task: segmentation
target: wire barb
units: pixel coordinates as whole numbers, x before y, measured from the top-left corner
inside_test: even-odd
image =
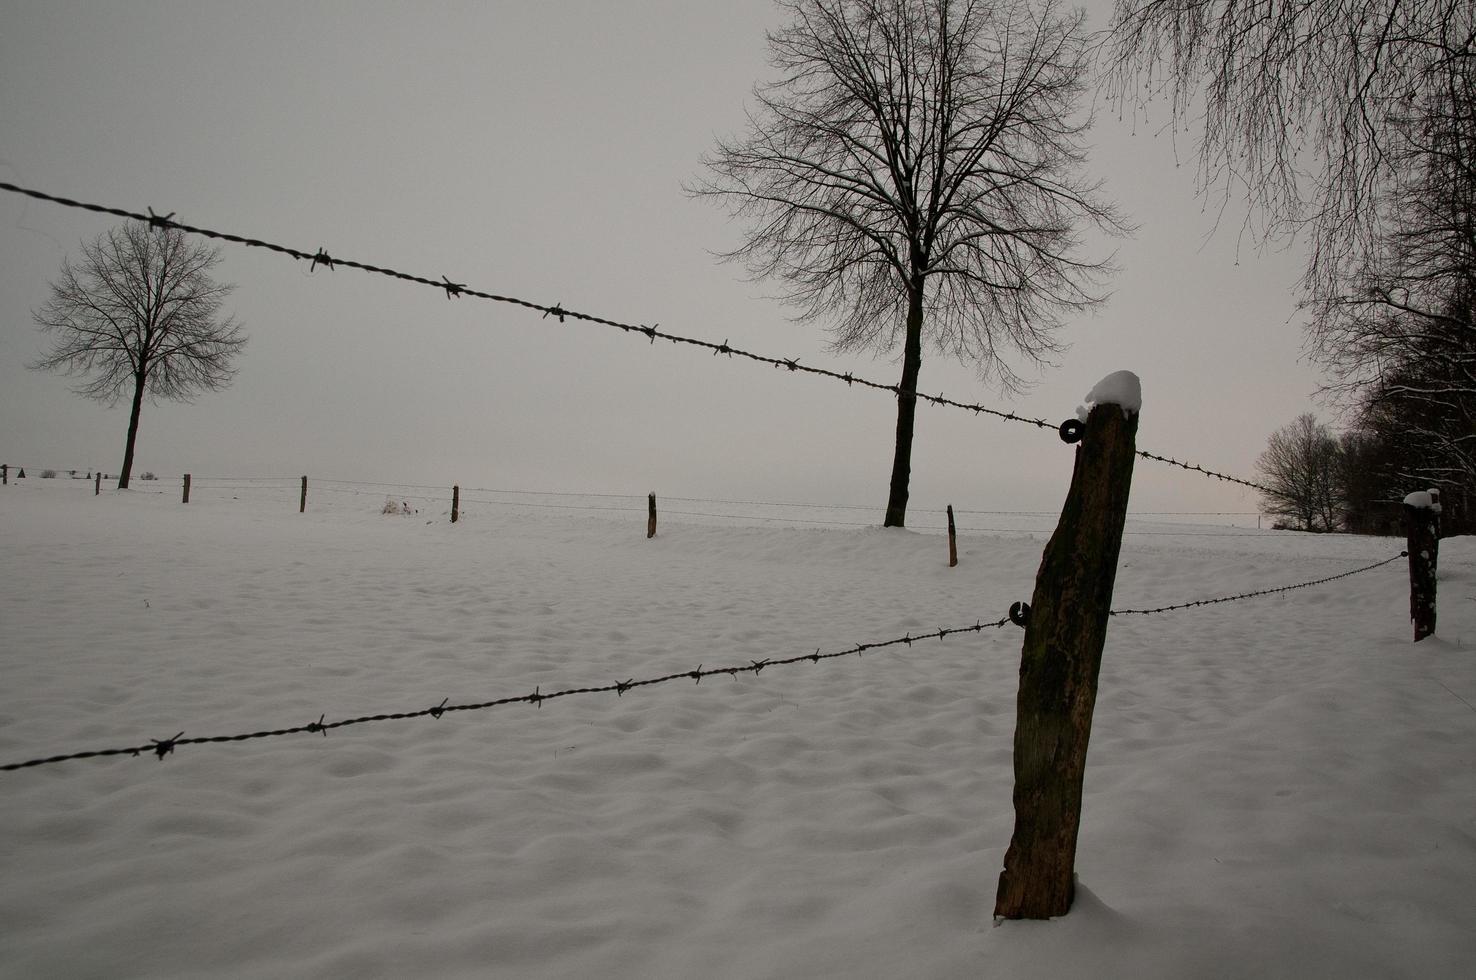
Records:
[[[166,755],[172,754],[179,740],[185,733],[182,731],[172,738],[164,740],[151,740],[151,747],[159,760],[162,761]]]

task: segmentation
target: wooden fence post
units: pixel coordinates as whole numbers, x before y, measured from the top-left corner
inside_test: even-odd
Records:
[[[1124,405],[1107,403],[1107,394],[1096,398],[1077,449],[1071,485],[1057,528],[1045,548],[1027,618],[1022,653],[1014,746],[1014,829],[998,883],[995,917],[1043,919],[1066,914],[1074,899],[1074,867],[1085,765],[1100,665],[1131,483],[1140,400],[1137,379],[1129,374],[1133,396],[1121,395]],[[1115,374],[1092,392],[1097,395]]]
[[[96,474],[95,483],[95,496],[100,495],[100,487],[102,476],[101,470]]]
[[[306,504],[308,479],[304,474],[301,478],[301,488],[299,513],[304,513]]]
[[[187,473],[183,477],[183,488],[182,503],[187,504],[190,502],[191,479],[191,475]]]
[[[951,504],[947,506],[948,543],[949,547],[949,567],[956,567],[958,562],[956,540],[956,529],[953,508]]]
[[[652,538],[656,535],[657,521],[656,495],[652,491],[648,498],[648,539]]]
[[[0,485],[8,485],[8,465],[4,464],[0,464]]]
[[[451,523],[457,523],[459,515],[459,485],[453,485],[453,494],[451,510]]]
[[[1436,627],[1439,504],[1437,491],[1411,493],[1404,499],[1403,506],[1406,527],[1410,585],[1410,614],[1414,629],[1414,642],[1434,634]]]

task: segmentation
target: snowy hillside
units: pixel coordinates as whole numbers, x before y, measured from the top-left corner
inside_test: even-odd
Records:
[[[1284,595],[1111,622],[1088,768],[1076,908],[1053,923],[991,922],[995,883],[1012,825],[1010,757],[1020,632],[1013,626],[824,661],[629,690],[228,744],[183,745],[167,757],[88,759],[0,774],[0,977],[920,978],[1466,977],[1476,947],[1476,544],[1443,542],[1438,636],[1411,644],[1404,563]],[[804,654],[995,620],[1030,591],[1050,520],[1010,533],[964,535],[957,569],[936,533],[663,517],[657,538],[646,540],[644,514],[472,503],[454,526],[446,502],[413,501],[412,514],[382,514],[383,492],[322,494],[299,516],[294,491],[200,494],[186,507],[173,487],[93,494],[85,482],[29,480],[0,489],[0,763],[186,736],[228,735],[579,687]],[[1115,606],[1157,606],[1317,579],[1398,554],[1400,541],[1136,524],[1124,547]]]

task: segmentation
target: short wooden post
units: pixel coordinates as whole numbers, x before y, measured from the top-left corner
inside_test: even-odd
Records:
[[[102,476],[101,470],[99,471],[95,479],[95,496],[100,495],[100,487]]]
[[[995,917],[1042,919],[1066,914],[1074,899],[1074,863],[1079,829],[1083,780],[1100,664],[1131,485],[1138,415],[1115,404],[1098,404],[1091,410],[1077,449],[1071,486],[1057,527],[1044,552],[1028,614],[1023,643],[1014,745],[1014,829],[998,884]]]
[[[648,497],[648,539],[652,538],[656,535],[657,519],[656,496],[653,491]]]
[[[956,567],[958,562],[957,553],[955,519],[951,503],[947,508],[948,543],[949,547],[949,567]]]
[[[299,513],[304,513],[306,504],[307,495],[308,477],[305,475],[301,477],[301,488]]]
[[[190,502],[191,479],[191,475],[187,473],[183,477],[183,488],[182,503],[187,504]]]
[[[1414,629],[1414,641],[1417,642],[1435,633],[1436,625],[1439,508],[1437,491],[1412,493],[1405,498],[1403,507],[1406,527],[1410,585],[1410,614]]]
[[[459,485],[453,485],[453,495],[451,509],[451,523],[457,523],[459,515]]]
[[[0,485],[8,485],[8,465],[4,464],[0,464]]]

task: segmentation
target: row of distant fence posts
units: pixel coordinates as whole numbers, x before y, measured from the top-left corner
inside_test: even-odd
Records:
[[[0,464],[0,485],[9,485],[9,464]],[[95,476],[95,486],[94,484],[95,495],[100,495],[100,490],[102,475],[100,469]],[[19,471],[19,477],[24,479],[25,473],[23,466]]]

